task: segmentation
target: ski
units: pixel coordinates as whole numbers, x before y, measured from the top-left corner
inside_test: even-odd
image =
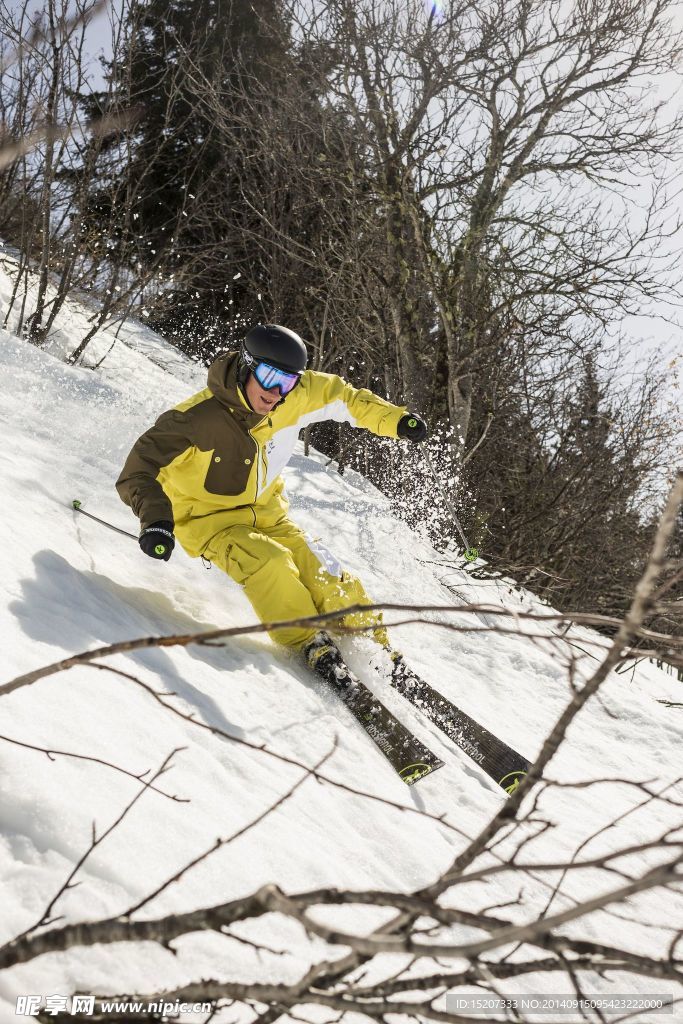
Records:
[[[391,713],[342,661],[337,667],[333,677],[326,675],[320,676],[340,698],[387,759],[404,783],[411,785],[443,766],[444,762],[440,760]]]
[[[495,782],[509,795],[515,791],[531,765],[529,761],[448,700],[408,666],[399,652],[392,650],[390,654],[392,665],[390,681],[392,686],[435,724]]]

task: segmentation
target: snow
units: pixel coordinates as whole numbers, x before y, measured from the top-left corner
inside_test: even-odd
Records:
[[[101,836],[140,790],[140,782],[108,766],[22,748],[7,739],[99,758],[134,774],[157,770],[173,750],[172,768],[149,790],[94,852],[53,911],[63,921],[92,920],[124,912],[216,841],[246,829],[147,905],[140,915],[154,917],[235,899],[271,882],[290,892],[326,886],[411,891],[433,882],[506,799],[503,792],[367,668],[374,646],[367,638],[343,643],[350,665],[368,676],[379,696],[446,764],[411,789],[403,785],[341,704],[262,633],[229,640],[223,647],[172,647],[117,655],[106,662],[166,693],[175,707],[251,746],[213,735],[164,709],[135,682],[89,665],[73,668],[2,697],[0,876],[0,943],[34,924],[91,842],[93,823]],[[61,314],[45,351],[0,331],[0,416],[3,426],[0,468],[3,522],[0,683],[71,654],[131,638],[248,625],[254,617],[242,593],[226,576],[177,550],[169,564],[145,558],[133,542],[72,511],[71,501],[134,534],[138,525],[113,488],[132,441],[164,410],[205,385],[205,373],[139,323],[101,331],[85,355],[90,367],[69,367],[62,359],[83,335],[88,309],[72,302]],[[534,627],[541,640],[482,631],[495,620],[490,611],[474,616],[442,610],[390,632],[411,665],[474,717],[531,759],[571,696],[567,659],[579,656],[578,675],[586,678],[605,640],[585,629],[573,629],[571,639],[590,655],[551,643],[552,625]],[[463,598],[509,609],[549,609],[501,582],[471,580],[464,571],[438,569],[439,556],[425,539],[391,516],[387,501],[356,474],[339,475],[320,455],[298,452],[285,474],[294,518],[362,578],[375,600],[449,607]],[[293,983],[327,948],[285,917],[271,915],[233,928],[233,934],[277,951],[258,953],[250,944],[206,931],[175,942],[177,956],[153,943],[99,946],[50,955],[0,973],[0,1022],[15,1020],[15,998],[27,994],[152,992],[204,978]],[[681,702],[681,684],[648,662],[625,674],[614,674],[576,721],[548,774],[560,782],[622,777],[681,798],[681,712],[659,701]],[[626,783],[551,789],[541,800],[538,815],[554,826],[532,845],[536,857],[564,860],[591,836],[583,856],[651,839],[680,822],[680,811]],[[656,889],[567,928],[642,953],[663,956],[683,912],[681,893]],[[524,890],[521,904],[505,908],[510,919],[523,920],[552,898],[547,876],[505,876],[458,890],[459,906],[504,905]],[[254,749],[259,745],[308,767],[329,753],[323,772],[362,792],[351,792],[308,779],[260,825],[244,829],[303,777],[302,768]],[[566,877],[550,908],[555,912],[607,888],[605,874],[586,869]],[[350,907],[315,911],[317,919],[368,930],[392,915],[385,909]],[[614,974],[591,978],[590,991],[676,991],[676,985]],[[556,992],[558,981],[531,975],[508,984],[506,992]],[[635,872],[662,859],[661,852],[634,855],[628,863]],[[251,1021],[253,1010],[236,1006],[216,1020]],[[6,272],[0,274],[0,300],[5,310],[12,285]],[[407,958],[387,955],[378,961],[390,973]],[[453,935],[480,934],[459,925]]]

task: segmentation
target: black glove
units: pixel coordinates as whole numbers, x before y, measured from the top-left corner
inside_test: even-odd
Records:
[[[399,438],[407,439],[413,442],[419,442],[424,441],[427,437],[428,432],[427,427],[423,420],[410,412],[401,418],[398,424],[397,433]]]
[[[157,521],[142,531],[139,537],[139,545],[143,552],[153,558],[168,561],[175,545],[175,539],[173,534],[174,524],[170,521]]]

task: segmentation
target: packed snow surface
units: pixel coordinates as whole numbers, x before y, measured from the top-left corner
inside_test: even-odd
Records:
[[[271,882],[292,893],[319,887],[412,891],[433,881],[499,808],[506,795],[370,669],[372,641],[344,640],[348,660],[446,765],[410,789],[404,785],[343,706],[262,633],[210,647],[194,645],[120,654],[105,661],[161,693],[194,723],[168,712],[133,680],[89,665],[73,668],[1,697],[0,942],[35,924],[91,841],[93,824],[102,835],[142,787],[132,775],[156,771],[173,750],[172,766],[94,851],[52,913],[64,921],[91,920],[123,913],[214,843],[244,829],[304,776],[304,768],[329,755],[322,771],[350,790],[308,779],[270,815],[207,858],[145,907],[141,914],[154,917],[235,899]],[[118,337],[103,330],[85,354],[93,368],[67,366],[62,357],[83,333],[76,305],[59,319],[53,340],[44,351],[0,332],[0,481],[3,515],[0,683],[71,654],[122,640],[251,624],[255,618],[241,590],[216,568],[208,570],[177,547],[169,564],[144,557],[136,543],[72,511],[71,501],[135,535],[138,523],[116,495],[113,483],[134,440],[164,410],[205,386],[205,373],[141,326],[128,322]],[[493,618],[442,611],[426,616],[432,621],[394,628],[390,635],[412,665],[449,698],[532,760],[572,693],[567,661],[578,656],[578,676],[588,676],[605,641],[586,630],[573,630],[573,647],[483,631]],[[16,997],[26,994],[153,992],[203,978],[294,982],[325,950],[295,923],[273,915],[232,928],[233,937],[203,931],[176,941],[176,955],[154,943],[100,946],[44,956],[0,974],[0,1021],[14,1021]],[[379,601],[445,606],[474,600],[521,610],[545,607],[501,582],[472,581],[463,570],[444,568],[430,544],[391,515],[387,501],[354,473],[341,475],[321,457],[299,451],[285,474],[294,519],[329,547]],[[563,781],[623,778],[681,797],[681,711],[661,701],[681,702],[682,685],[648,662],[612,677],[575,723],[547,774]],[[532,848],[550,861],[568,857],[589,837],[583,856],[654,838],[676,822],[677,810],[629,785],[599,783],[584,789],[551,788],[538,813],[554,825]],[[595,939],[661,957],[683,917],[682,895],[657,889],[594,915],[580,927]],[[473,908],[523,900],[505,911],[520,921],[549,903],[548,879],[507,875],[467,890]],[[589,870],[568,875],[550,907],[554,912],[605,889],[604,877]],[[317,915],[346,927],[369,930],[390,916],[390,911],[356,907]],[[673,984],[613,975],[591,979],[591,991],[674,990]],[[555,992],[558,981],[530,975],[507,986],[507,992]],[[18,743],[88,756],[104,763],[44,753]],[[251,747],[206,732],[196,722],[213,724]],[[217,1019],[251,1020],[254,1012],[243,1006]],[[661,853],[634,857],[633,870],[661,858]],[[388,975],[407,958],[382,957]],[[260,744],[291,762],[254,750]],[[8,278],[1,278],[0,297],[8,297]],[[546,623],[533,632],[554,633]]]

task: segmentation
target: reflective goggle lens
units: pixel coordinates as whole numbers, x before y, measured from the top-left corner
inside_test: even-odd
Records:
[[[283,371],[266,363],[261,362],[257,364],[253,371],[257,382],[265,389],[278,388],[282,396],[287,395],[296,385],[299,382],[300,374]]]

